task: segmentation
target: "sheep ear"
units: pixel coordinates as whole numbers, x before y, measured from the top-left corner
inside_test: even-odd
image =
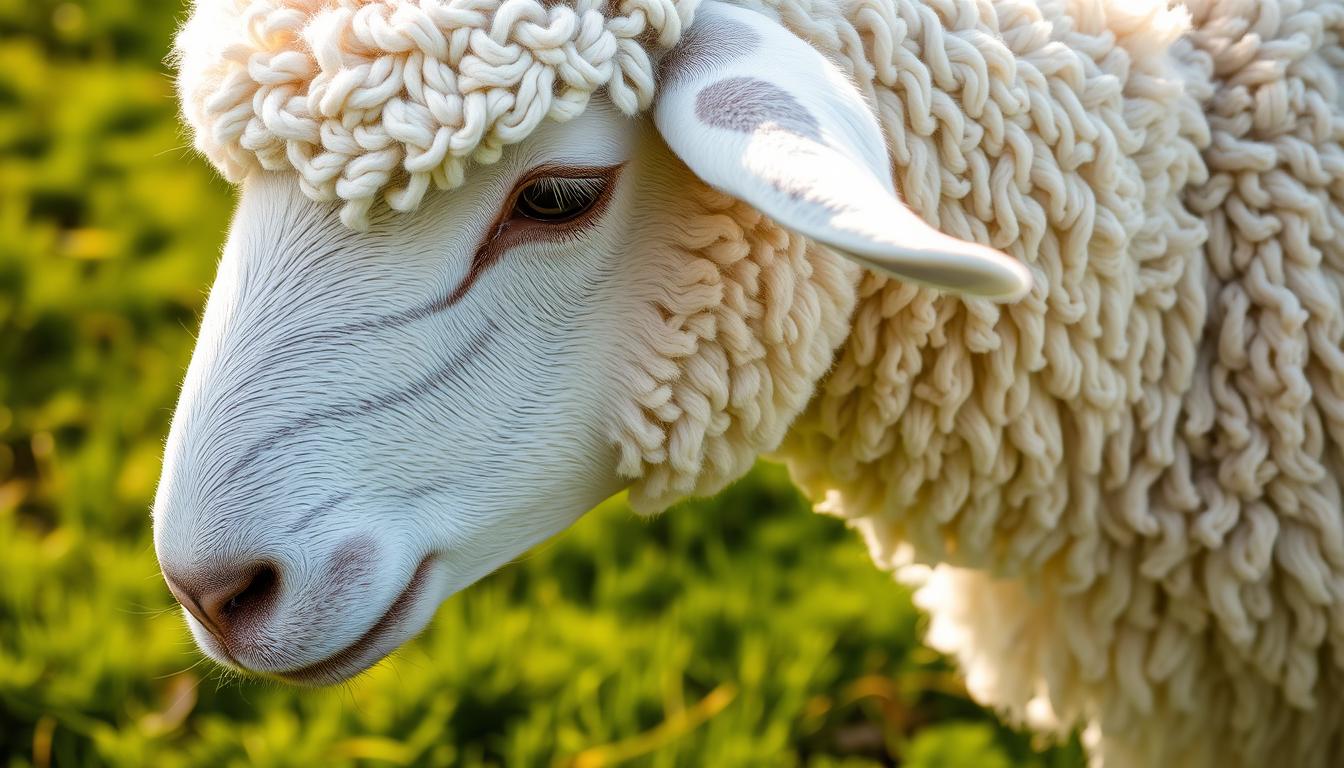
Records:
[[[694,25],[660,64],[655,123],[667,144],[703,181],[748,203],[780,223],[845,254],[865,266],[890,275],[956,293],[1006,300],[1018,299],[1031,288],[1031,274],[1024,265],[997,250],[947,236],[925,222],[896,197],[882,131],[861,94],[836,66],[777,22],[759,13],[710,0],[700,5]]]

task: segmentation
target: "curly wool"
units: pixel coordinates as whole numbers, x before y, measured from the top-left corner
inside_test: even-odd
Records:
[[[894,173],[913,207],[947,233],[996,245],[1033,266],[1037,290],[1009,308],[952,298],[869,274],[864,277],[848,343],[782,450],[799,484],[865,535],[875,560],[921,583],[919,604],[932,615],[928,641],[960,659],[973,694],[1043,728],[1087,723],[1093,754],[1110,766],[1328,765],[1344,751],[1344,452],[1344,123],[1336,77],[1344,60],[1344,3],[1202,0],[1177,13],[1155,3],[1103,0],[1063,2],[865,1],[834,7],[783,0],[771,8],[801,35],[836,52],[872,97],[894,148]]]
[[[643,151],[667,154],[654,162],[675,170],[638,205],[646,211],[678,210],[678,217],[652,216],[640,233],[641,247],[657,255],[655,263],[642,268],[659,269],[657,284],[665,289],[628,317],[632,327],[643,329],[625,353],[631,398],[615,423],[612,438],[620,452],[619,472],[633,480],[629,493],[632,506],[646,513],[656,512],[689,495],[712,495],[749,470],[761,452],[774,448],[812,396],[815,383],[830,366],[834,350],[846,337],[859,268],[848,260],[778,225],[741,201],[705,186],[660,143]]]
[[[544,119],[566,120],[580,113],[600,88],[621,111],[631,115],[650,106],[655,84],[649,49],[668,48],[678,40],[698,0],[622,0],[613,15],[605,15],[603,0],[578,0],[572,7],[531,0],[482,0],[465,4],[447,0],[197,0],[174,45],[183,111],[198,148],[234,183],[255,168],[297,171],[303,191],[314,200],[345,200],[341,216],[348,227],[363,228],[369,209],[380,194],[395,211],[414,210],[432,183],[442,190],[461,185],[468,161],[494,162],[504,146],[523,140]]]

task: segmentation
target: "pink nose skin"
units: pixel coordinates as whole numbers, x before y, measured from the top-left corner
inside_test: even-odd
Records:
[[[197,572],[165,567],[163,573],[167,585],[178,602],[190,612],[223,647],[232,656],[242,630],[261,623],[274,608],[279,591],[280,576],[278,568],[270,562],[256,561],[241,566]]]

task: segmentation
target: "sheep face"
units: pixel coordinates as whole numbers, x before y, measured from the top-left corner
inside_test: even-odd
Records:
[[[168,585],[187,610],[196,639],[212,657],[235,667],[303,684],[337,681],[367,668],[424,626],[438,602],[572,523],[586,510],[631,482],[635,505],[656,510],[684,495],[715,492],[780,441],[845,336],[859,264],[925,283],[984,295],[1018,295],[1027,285],[1023,269],[999,253],[942,236],[915,217],[894,195],[882,135],[861,94],[825,58],[776,23],[749,11],[708,3],[679,48],[663,62],[661,93],[653,117],[628,118],[598,97],[572,122],[544,124],[492,164],[475,166],[460,188],[429,195],[414,213],[376,212],[363,232],[345,227],[336,204],[309,201],[294,174],[254,172],[247,178],[168,441],[155,512],[156,546]],[[356,160],[344,175],[359,179]]]
[[[554,533],[622,486],[608,424],[627,398],[623,368],[628,318],[657,291],[658,270],[638,268],[642,221],[640,196],[625,190],[658,186],[656,168],[630,160],[640,125],[596,104],[572,123],[548,125],[493,165],[477,167],[463,188],[432,197],[414,214],[379,217],[362,234],[341,226],[335,206],[308,201],[288,174],[259,174],[246,181],[170,434],[155,512],[156,544],[166,577],[192,614],[191,626],[202,648],[222,662],[299,681],[340,680],[372,663],[423,627],[439,601]],[[555,211],[582,208],[576,221]]]

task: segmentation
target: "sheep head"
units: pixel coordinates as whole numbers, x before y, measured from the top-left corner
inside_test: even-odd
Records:
[[[154,513],[156,548],[166,577],[206,653],[233,667],[298,683],[338,682],[370,666],[425,626],[438,603],[570,524],[604,498],[628,486],[638,508],[656,511],[682,496],[715,492],[779,443],[843,341],[860,266],[965,294],[1012,298],[1030,284],[1024,268],[993,250],[945,237],[908,211],[892,189],[885,140],[858,90],[817,51],[762,14],[707,2],[693,27],[665,37],[652,113],[641,111],[640,74],[627,72],[575,109],[511,135],[506,113],[466,96],[495,120],[477,144],[454,156],[450,130],[441,163],[423,166],[439,135],[407,126],[444,104],[413,105],[403,97],[428,83],[426,52],[388,54],[390,64],[361,48],[354,80],[401,69],[406,83],[372,129],[357,123],[376,115],[357,86],[344,91],[348,109],[335,123],[280,75],[253,85],[251,119],[201,117],[264,66],[228,47],[238,67],[209,69],[218,91],[187,99],[199,143],[241,186],[241,196],[170,433]],[[248,23],[255,39],[299,46],[265,55],[274,72],[322,71],[307,84],[330,96],[350,65],[324,24],[357,31],[410,16],[363,17],[339,3],[344,16],[295,25],[293,14]],[[524,76],[510,96],[518,103],[539,87]],[[184,77],[208,71],[184,51]],[[379,3],[408,15],[427,4]],[[336,150],[354,153],[331,174]],[[210,32],[193,18],[187,36]],[[383,174],[390,152],[402,169]],[[490,43],[467,35],[469,51]]]

